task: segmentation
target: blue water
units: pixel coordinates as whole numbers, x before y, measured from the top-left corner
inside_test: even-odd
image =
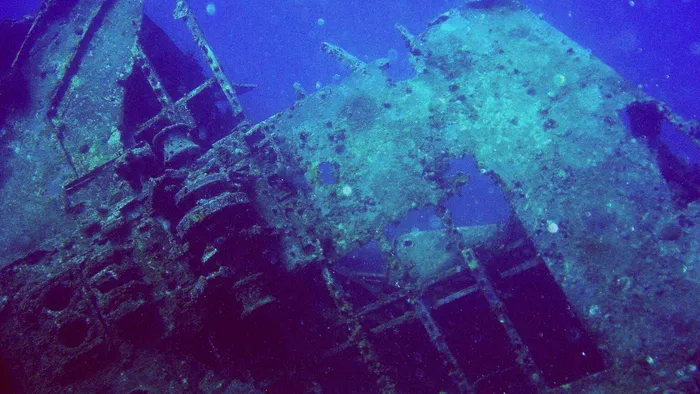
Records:
[[[412,77],[404,43],[394,27],[396,23],[404,24],[414,35],[423,32],[427,22],[447,9],[464,5],[461,0],[372,2],[312,0],[247,1],[189,0],[190,4],[232,82],[257,84],[257,89],[240,97],[247,114],[256,123],[292,105],[295,100],[294,82],[299,82],[310,93],[347,75],[347,70],[319,50],[321,42],[328,41],[339,45],[365,62],[384,57],[392,60],[391,76],[398,80]],[[647,93],[670,104],[676,112],[689,119],[700,119],[700,32],[700,0],[577,1],[573,0],[527,0],[522,2],[634,83],[642,86]],[[186,51],[199,54],[184,24],[171,18],[176,0],[145,0],[146,12]],[[475,212],[488,212],[489,217],[465,217],[458,220],[462,224],[500,221],[506,211],[502,198],[493,195],[494,186],[481,186],[469,190],[469,203],[452,204],[482,206],[485,202],[490,209],[471,210]],[[665,133],[662,137],[676,154],[692,162],[700,162],[700,151],[683,133]],[[0,18],[19,18],[23,15],[35,13],[42,2],[38,0],[0,2]],[[322,172],[324,182],[335,183],[331,173]],[[451,206],[456,213],[468,211]],[[482,179],[476,173],[471,181]],[[410,226],[421,225],[411,221]]]
[[[399,1],[389,3],[377,2],[364,3],[290,0],[257,2],[196,0],[190,2],[206,34],[222,60],[224,68],[233,81],[258,84],[259,88],[254,92],[241,98],[247,113],[253,120],[261,120],[291,105],[295,100],[294,82],[300,82],[308,92],[316,91],[316,85],[325,86],[348,72],[337,63],[319,50],[321,42],[328,41],[339,45],[363,60],[370,61],[384,56],[396,61],[391,73],[394,78],[403,79],[411,75],[403,42],[393,25],[400,22],[417,34],[425,29],[426,22],[447,9],[460,5],[461,1],[453,0],[427,2]],[[179,42],[187,42],[189,33],[178,23],[171,23],[172,2],[147,2],[147,13],[170,33],[181,38]],[[211,16],[206,13],[206,6],[210,3],[215,4],[216,12]]]
[[[199,22],[232,82],[257,84],[257,89],[241,97],[246,114],[256,123],[292,105],[295,100],[294,82],[298,82],[310,93],[347,75],[347,70],[320,51],[320,43],[326,41],[339,45],[365,62],[384,57],[392,61],[391,77],[397,80],[410,78],[412,74],[404,44],[393,25],[399,22],[415,34],[421,33],[429,20],[450,8],[462,6],[465,0],[362,2],[318,0],[241,1],[237,0],[190,0]],[[700,119],[700,0],[528,0],[523,2],[548,21],[651,95],[668,103],[675,111],[689,119]],[[541,263],[517,283],[504,282],[501,292],[512,320],[522,328],[527,344],[566,343],[567,360],[583,364],[588,349],[595,349],[569,311],[553,318],[551,310],[566,311],[570,309],[563,292]],[[511,215],[506,196],[494,179],[482,173],[473,158],[465,157],[453,161],[445,177],[462,176],[469,179],[457,194],[443,202],[456,226],[469,226],[508,222]],[[495,319],[486,298],[480,299],[468,310],[456,309],[468,304],[453,303],[441,313],[465,318],[444,332],[456,338],[474,338],[473,342],[456,342],[466,365],[473,365],[471,381],[485,379],[486,372],[503,368],[498,363],[511,356],[509,345],[504,343],[502,355],[495,340],[503,322]],[[388,254],[375,239],[349,253],[338,263],[339,273],[343,270],[382,275],[386,271]],[[388,241],[396,241],[401,235],[414,231],[448,230],[434,206],[418,207],[385,229]],[[147,13],[186,51],[199,55],[184,24],[171,18],[176,0],[145,0]],[[700,162],[700,149],[666,123],[661,138],[669,143],[674,152]],[[39,10],[40,0],[0,0],[0,18],[16,19]],[[503,261],[500,274],[539,253],[532,243],[511,244],[512,259]],[[326,185],[342,184],[333,161],[318,164],[319,181]],[[409,335],[403,338],[381,337],[378,341],[396,345],[404,358],[421,356],[420,352],[404,354],[403,343],[419,342],[422,337]],[[549,369],[550,384],[566,380],[569,366],[561,368],[562,377],[553,372],[559,366],[551,362],[541,362]],[[603,359],[590,358],[600,365],[579,368],[587,373],[604,369]],[[548,327],[527,321],[532,316],[548,316]],[[227,331],[213,329],[216,339],[234,337]],[[62,184],[56,183],[48,189],[51,195],[60,195]],[[338,375],[355,377],[351,371],[340,367]],[[266,338],[266,329],[255,327]],[[211,335],[208,343],[216,351]],[[476,256],[486,261],[487,255]],[[303,293],[315,294],[307,288]],[[644,361],[639,368],[648,368]],[[652,356],[642,355],[641,361]]]
[[[335,74],[342,75],[346,72],[319,50],[320,41],[328,41],[338,44],[365,61],[387,56],[394,61],[393,76],[398,79],[410,76],[404,45],[393,26],[400,22],[416,35],[424,29],[427,22],[448,8],[460,6],[464,1],[343,2],[288,0],[269,2],[216,1],[192,0],[192,4],[208,36],[222,58],[225,68],[234,81],[260,84],[259,90],[243,98],[249,117],[259,121],[294,102],[293,82],[299,81],[308,91],[314,90],[317,82],[324,85],[332,82]],[[700,30],[694,27],[700,20],[700,4],[697,0],[653,1],[639,1],[632,6],[626,0],[609,1],[529,0],[524,3],[543,15],[545,19],[586,47],[627,78],[643,86],[647,92],[670,103],[676,111],[687,117],[700,117],[700,72]],[[167,2],[149,1],[146,11],[170,32],[188,34],[170,21],[172,5]],[[211,17],[205,12],[208,3],[216,4],[216,12]]]
[[[696,0],[640,0],[631,2],[627,0],[602,1],[548,0],[532,0],[526,2],[532,9],[545,14],[548,21],[583,46],[591,49],[593,53],[629,80],[642,85],[645,91],[658,99],[666,101],[679,113],[686,117],[697,119],[700,115],[700,75],[697,71],[700,66],[700,2]]]
[[[392,60],[391,76],[398,80],[412,77],[404,43],[394,27],[396,23],[404,24],[414,35],[422,32],[431,19],[450,8],[462,6],[464,1],[457,0],[425,1],[361,2],[316,0],[243,1],[221,0],[189,0],[190,4],[232,82],[258,84],[257,89],[242,96],[241,101],[249,118],[258,122],[288,107],[295,102],[294,82],[299,82],[310,93],[347,75],[347,70],[319,50],[322,41],[334,42],[366,62],[383,57]],[[634,83],[641,85],[647,93],[670,104],[676,112],[689,119],[700,119],[700,32],[700,0],[577,1],[573,0],[527,0],[522,2]],[[471,186],[460,200],[454,199],[448,204],[460,225],[501,222],[506,218],[508,209],[499,189],[485,176],[467,171],[472,177]],[[185,25],[171,17],[176,0],[145,0],[146,12],[186,51],[199,54]],[[692,162],[700,162],[700,151],[683,133],[665,133],[662,137],[676,154]],[[0,17],[16,18],[36,12],[41,4],[40,0],[26,0],[22,2],[6,1],[0,3]],[[408,228],[429,226],[429,218],[419,215],[405,222]],[[335,183],[332,171],[321,172],[325,183]]]
[[[426,1],[361,2],[316,0],[282,0],[278,1],[190,0],[191,4],[230,78],[235,82],[259,84],[259,89],[241,98],[250,118],[260,121],[294,103],[293,82],[299,82],[309,91],[313,91],[318,82],[321,86],[331,83],[346,72],[336,62],[319,51],[321,41],[328,41],[338,44],[365,61],[387,56],[394,61],[392,75],[399,80],[410,76],[404,45],[393,26],[399,22],[416,34],[424,30],[426,22],[445,10],[462,5],[463,1],[454,0]],[[579,1],[573,0],[528,0],[522,2],[542,15],[549,22],[587,48],[627,78],[640,85],[650,94],[669,103],[677,112],[688,118],[700,118],[700,45],[700,0]],[[145,0],[147,13],[187,49],[191,41],[182,24],[173,22],[171,16],[175,1]],[[35,13],[41,2],[37,0],[7,1],[0,2],[0,18],[18,18],[25,14]],[[207,4],[213,4],[216,9],[212,16],[207,13]]]

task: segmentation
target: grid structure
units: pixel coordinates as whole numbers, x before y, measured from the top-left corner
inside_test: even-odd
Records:
[[[341,364],[353,359],[363,360],[370,386],[381,392],[410,391],[418,387],[429,390],[469,393],[503,391],[516,387],[534,392],[541,392],[599,371],[603,368],[602,357],[576,317],[569,312],[564,294],[554,303],[565,310],[550,311],[548,318],[557,315],[579,330],[581,353],[593,361],[589,363],[572,362],[567,373],[555,372],[552,360],[565,365],[568,354],[559,350],[542,350],[556,345],[556,340],[547,341],[542,332],[528,326],[554,326],[562,321],[547,321],[546,316],[522,316],[518,312],[518,298],[532,298],[529,289],[520,288],[512,282],[528,282],[535,276],[553,286],[558,286],[541,259],[507,259],[507,247],[495,261],[484,261],[466,244],[446,208],[441,208],[441,218],[451,247],[459,250],[460,260],[456,266],[424,282],[409,283],[382,296],[367,290],[374,285],[388,285],[398,266],[396,249],[386,234],[379,235],[378,240],[389,270],[386,275],[357,272],[349,282],[347,274],[334,272],[332,263],[323,269],[322,279],[343,321],[337,323],[348,328],[349,335],[324,355],[330,364]],[[140,44],[133,48],[134,58],[162,109],[157,115],[139,125],[134,136],[138,141],[150,141],[168,125],[179,124],[193,130],[198,125],[187,104],[208,89],[219,88],[225,96],[235,118],[242,126],[240,136],[250,150],[250,158],[267,181],[266,186],[281,208],[299,205],[301,196],[287,188],[278,175],[285,166],[285,157],[264,125],[252,129],[248,128],[236,91],[251,88],[231,84],[185,0],[179,0],[174,16],[186,23],[214,75],[176,101],[169,96],[156,69]],[[78,51],[68,62],[64,81],[53,96],[49,119],[56,116],[55,110],[70,81],[69,73],[79,56]],[[85,26],[83,40],[108,5],[106,0],[97,7]],[[80,176],[65,187],[69,192],[89,180],[95,173]],[[320,251],[320,241],[309,234],[306,244]],[[405,358],[401,355],[407,351],[421,356]],[[521,243],[510,243],[516,249],[522,247]],[[551,300],[540,299],[542,303],[552,304]],[[360,355],[356,359],[348,354]],[[486,353],[493,355],[484,359]]]

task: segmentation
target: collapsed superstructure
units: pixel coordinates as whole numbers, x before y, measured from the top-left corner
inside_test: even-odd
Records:
[[[237,97],[255,86],[229,82],[185,0],[179,0],[174,15],[188,26],[208,68],[181,52],[144,13],[141,1],[48,0],[35,19],[1,25],[9,47],[1,58],[0,113],[0,210],[4,223],[0,239],[0,389],[11,392],[422,392],[698,392],[700,243],[698,233],[700,181],[697,170],[673,154],[659,136],[670,128],[698,143],[699,125],[687,122],[622,78],[575,43],[517,4],[473,2],[466,8],[441,14],[418,37],[397,25],[409,49],[416,77],[396,83],[386,76],[387,61],[366,63],[328,42],[321,48],[354,71],[345,81],[300,98],[294,106],[257,125],[249,124]],[[471,156],[480,174],[504,189],[512,216],[498,225],[464,226],[457,221],[452,202],[474,181],[457,162]],[[430,216],[431,229],[400,231],[401,223],[418,210]]]

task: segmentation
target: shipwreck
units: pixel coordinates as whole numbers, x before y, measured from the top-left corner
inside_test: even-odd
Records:
[[[670,130],[698,144],[700,126],[679,116],[516,2],[472,2],[438,16],[419,35],[397,26],[408,48],[415,77],[394,82],[386,74],[387,59],[365,62],[330,42],[318,45],[353,71],[348,78],[309,94],[298,85],[297,103],[257,125],[248,120],[238,98],[256,86],[229,80],[186,1],[178,0],[172,16],[188,27],[199,50],[196,59],[184,54],[144,12],[142,0],[47,0],[36,17],[0,24],[5,44],[0,61],[0,218],[0,392],[22,392],[393,393],[698,392],[700,355],[700,170],[673,153],[660,136]],[[509,209],[497,223],[473,225],[461,219],[458,210],[486,209],[459,201],[473,182],[488,182]],[[428,227],[406,225],[415,214],[427,218]]]

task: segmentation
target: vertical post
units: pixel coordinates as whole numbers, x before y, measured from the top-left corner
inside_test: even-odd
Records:
[[[459,249],[465,263],[477,281],[477,286],[485,297],[493,314],[497,317],[504,329],[516,354],[516,361],[533,385],[541,392],[546,392],[546,386],[541,373],[535,364],[532,355],[508,315],[504,304],[490,280],[485,268],[477,259],[472,249],[465,246],[463,236],[456,227],[450,211],[445,206],[440,206],[441,220],[446,229],[449,238],[448,243]]]
[[[386,373],[385,369],[376,354],[373,346],[369,340],[359,318],[344,293],[342,289],[336,282],[330,270],[327,267],[323,269],[323,277],[329,292],[334,301],[339,312],[344,319],[350,332],[351,343],[357,346],[360,353],[370,372],[374,374],[377,378],[377,384],[382,394],[396,393],[395,384],[392,380]]]
[[[214,75],[232,109],[234,118],[241,120],[245,117],[242,107],[238,98],[232,85],[224,73],[219,62],[199,25],[186,0],[179,0],[173,14],[175,19],[183,19],[186,23],[193,36],[196,43],[202,52]]]
[[[457,360],[446,342],[444,337],[438,326],[427,307],[421,299],[415,299],[413,305],[420,320],[430,337],[432,343],[443,358],[449,370],[449,374],[457,386],[460,393],[474,393],[475,389],[468,381]]]

